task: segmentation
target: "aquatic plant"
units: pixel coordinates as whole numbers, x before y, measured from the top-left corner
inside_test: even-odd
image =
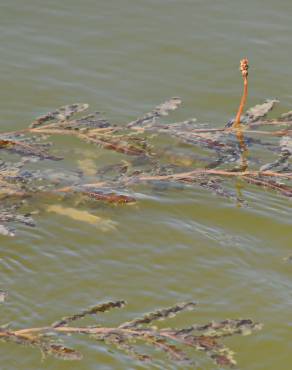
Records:
[[[126,302],[122,300],[101,303],[73,315],[68,316],[47,326],[21,329],[12,329],[10,325],[0,326],[0,340],[38,348],[45,357],[50,355],[62,360],[82,360],[82,354],[76,350],[65,346],[61,337],[77,334],[85,335],[95,341],[104,343],[112,349],[115,348],[124,352],[136,360],[145,361],[154,361],[152,348],[165,352],[172,361],[184,363],[184,367],[194,365],[191,355],[187,352],[187,348],[192,349],[206,353],[218,366],[233,367],[236,363],[233,352],[222,343],[223,339],[235,335],[248,335],[253,331],[261,329],[262,325],[249,319],[226,320],[217,322],[211,322],[203,325],[199,324],[192,325],[185,328],[165,328],[152,325],[156,321],[163,321],[174,317],[179,313],[196,308],[196,303],[192,302],[180,303],[168,308],[155,310],[130,321],[124,322],[115,327],[104,327],[96,324],[88,326],[72,326],[72,323],[82,319],[87,316],[95,316],[113,309],[125,307]]]
[[[243,58],[240,66],[244,84],[244,90],[236,117],[220,128],[214,128],[199,123],[194,119],[173,123],[165,123],[161,119],[181,106],[182,100],[176,97],[168,100],[141,117],[127,124],[122,125],[110,124],[99,112],[79,117],[88,108],[88,104],[79,104],[67,105],[39,117],[28,127],[22,130],[0,133],[0,152],[5,154],[0,161],[0,234],[14,236],[14,228],[9,225],[19,223],[34,226],[32,215],[35,211],[30,208],[31,201],[36,198],[45,202],[48,199],[57,201],[58,207],[48,208],[60,214],[69,215],[70,206],[65,210],[60,208],[60,202],[63,198],[78,197],[94,202],[101,201],[113,204],[131,204],[139,200],[134,188],[141,184],[162,184],[167,187],[179,184],[186,186],[199,186],[221,196],[234,200],[240,205],[247,205],[241,195],[227,187],[234,178],[262,189],[275,191],[286,197],[292,197],[292,172],[291,167],[292,145],[292,111],[283,114],[277,119],[267,119],[267,115],[279,100],[270,99],[243,112],[247,96],[247,84],[248,60]],[[51,143],[47,142],[48,137],[54,138],[56,136],[69,136],[117,153],[117,163],[95,169],[95,163],[78,158],[76,170],[51,170],[49,162],[61,161],[65,151],[60,149],[62,156],[55,152]],[[163,147],[156,138],[167,137],[178,145]],[[265,151],[265,155],[257,156],[258,147]],[[205,155],[194,153],[194,147],[198,147]],[[120,155],[127,156],[127,160],[121,159]],[[37,167],[37,161],[42,161],[42,165]],[[73,217],[83,217],[81,213]]]
[[[235,119],[233,125],[233,127],[238,128],[240,124],[241,117],[246,101],[248,93],[248,68],[249,68],[248,64],[248,60],[249,59],[245,58],[240,61],[240,70],[242,74],[244,85],[243,94],[240,103],[238,111]]]

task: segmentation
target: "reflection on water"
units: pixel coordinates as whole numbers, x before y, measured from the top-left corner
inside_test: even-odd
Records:
[[[240,150],[240,171],[244,172],[245,171],[248,169],[248,149],[246,144],[245,141],[244,135],[241,127],[240,126],[237,130],[236,128],[236,136],[239,144]]]

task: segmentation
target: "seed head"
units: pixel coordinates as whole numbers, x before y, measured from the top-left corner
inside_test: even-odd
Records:
[[[246,78],[248,75],[248,68],[249,68],[248,64],[248,60],[249,59],[245,58],[240,61],[240,68],[242,75],[243,78]]]

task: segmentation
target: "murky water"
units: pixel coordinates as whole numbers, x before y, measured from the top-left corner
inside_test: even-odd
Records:
[[[40,210],[36,228],[19,227],[16,238],[1,237],[1,287],[9,292],[9,299],[1,309],[1,323],[11,322],[17,327],[45,325],[79,309],[109,298],[122,298],[129,302],[128,309],[113,315],[114,320],[127,320],[141,312],[187,300],[196,300],[199,304],[193,315],[187,315],[188,324],[193,321],[203,322],[226,318],[249,317],[264,323],[264,329],[254,335],[226,340],[226,344],[239,353],[236,357],[241,369],[287,370],[291,368],[291,264],[283,263],[283,258],[291,253],[291,202],[278,194],[244,186],[243,195],[249,204],[249,208],[238,208],[234,202],[219,198],[199,188],[159,190],[150,187],[142,189],[146,196],[134,206],[120,207],[95,204],[91,210],[97,216],[112,219],[116,229],[105,231],[94,225],[78,222],[46,210],[43,204],[34,205]],[[0,94],[1,130],[23,128],[39,114],[62,105],[77,102],[89,102],[93,110],[105,111],[109,120],[121,123],[130,121],[171,96],[181,96],[185,106],[171,117],[178,121],[193,117],[220,127],[234,114],[241,91],[238,60],[247,55],[251,62],[249,106],[269,97],[279,97],[282,111],[291,110],[292,99],[291,46],[291,2],[287,0],[246,1],[146,0],[84,0],[40,1],[2,0],[0,7]],[[1,368],[7,370],[68,369],[183,369],[167,361],[159,365],[140,365],[91,341],[79,337],[70,341],[85,354],[82,363],[64,362],[48,359],[43,362],[37,350],[1,343]],[[74,158],[92,158],[97,166],[126,157],[72,141],[70,150],[67,138],[58,139],[57,145]],[[201,354],[195,354],[205,370],[216,367]],[[103,318],[105,324],[114,323],[109,315]],[[175,324],[186,324],[182,316]]]

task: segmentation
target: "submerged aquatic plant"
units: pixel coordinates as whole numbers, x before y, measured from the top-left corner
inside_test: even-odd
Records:
[[[154,361],[152,350],[147,350],[145,346],[162,351],[174,362],[183,362],[185,367],[194,364],[191,355],[187,352],[187,348],[192,349],[206,353],[218,366],[233,367],[236,363],[233,352],[222,343],[224,338],[235,335],[248,335],[253,331],[261,329],[262,325],[249,319],[226,320],[218,322],[211,322],[203,325],[196,324],[183,328],[163,328],[152,325],[156,321],[161,321],[169,319],[186,310],[193,310],[197,304],[193,302],[180,303],[165,309],[159,309],[113,327],[104,327],[99,325],[83,326],[73,326],[71,325],[87,316],[95,316],[113,309],[125,307],[126,302],[122,300],[101,303],[77,313],[63,318],[48,326],[19,329],[12,329],[10,325],[0,327],[0,340],[38,348],[45,357],[50,355],[62,360],[79,360],[83,358],[81,353],[64,345],[62,337],[75,334],[86,335],[95,341],[102,342],[110,347],[120,350],[137,360],[144,361]]]
[[[60,198],[78,197],[84,201],[100,201],[112,204],[132,204],[139,200],[139,194],[134,193],[138,184],[162,184],[167,187],[179,184],[185,186],[199,186],[221,196],[235,200],[237,204],[245,204],[241,195],[227,187],[232,179],[240,179],[246,183],[265,189],[275,191],[287,197],[292,197],[292,172],[291,168],[292,148],[292,111],[282,114],[278,119],[266,119],[267,115],[278,101],[271,99],[249,109],[243,114],[247,93],[248,59],[241,60],[240,66],[244,84],[243,94],[236,117],[230,121],[225,127],[215,128],[200,124],[194,119],[173,123],[164,123],[160,120],[179,107],[183,101],[179,98],[172,98],[154,108],[151,112],[125,125],[111,124],[97,112],[77,118],[73,115],[79,115],[89,108],[87,104],[79,104],[67,105],[39,117],[28,127],[22,130],[0,133],[0,153],[5,153],[0,162],[0,234],[14,236],[14,230],[10,225],[16,222],[20,222],[30,226],[34,225],[31,215],[30,201],[36,198],[46,202],[48,198],[60,202]],[[69,171],[64,168],[58,172],[50,169],[50,162],[61,161],[64,153],[62,149],[62,156],[56,155],[51,143],[47,143],[47,137],[70,136],[105,149],[127,156],[127,161],[118,159],[116,164],[105,165],[101,168],[95,168],[95,162],[78,158],[76,169]],[[169,147],[161,147],[155,138],[168,137],[179,145]],[[58,208],[58,213],[68,215],[70,207]],[[257,148],[265,149],[265,156],[257,156]],[[197,147],[206,154],[196,154],[193,149]],[[34,163],[43,161],[41,167]],[[26,213],[20,213],[25,207]],[[53,210],[49,206],[45,210]]]

